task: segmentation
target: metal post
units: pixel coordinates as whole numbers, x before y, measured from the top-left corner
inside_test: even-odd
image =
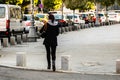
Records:
[[[63,0],[62,2],[62,21],[63,19]]]
[[[108,13],[108,8],[106,6],[106,19],[105,24],[108,25],[109,24]]]
[[[98,3],[96,1],[96,20],[95,25],[98,26],[100,25],[98,13]]]
[[[34,26],[34,0],[31,0],[31,8],[32,12],[31,17],[32,15],[31,24],[32,24],[30,28],[29,28],[28,41],[32,42],[36,42],[37,40],[37,36],[38,38],[35,27]]]

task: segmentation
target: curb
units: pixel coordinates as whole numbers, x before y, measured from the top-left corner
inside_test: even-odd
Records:
[[[14,66],[0,65],[0,67],[8,68],[15,69],[23,70],[30,71],[34,71],[47,72],[60,73],[72,74],[76,74],[89,75],[101,75],[102,76],[106,75],[110,76],[108,75],[116,76],[120,76],[120,74],[114,73],[116,72],[110,73],[100,73],[86,72],[80,72],[70,71],[58,70],[54,72],[51,70],[49,70],[45,69],[47,70],[41,69],[32,68],[24,67]]]

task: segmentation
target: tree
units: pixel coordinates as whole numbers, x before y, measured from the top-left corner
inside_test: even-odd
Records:
[[[88,1],[84,3],[79,6],[79,10],[82,11],[86,11],[87,9],[87,11],[91,10],[95,10],[95,4],[92,2]]]
[[[43,0],[44,9],[45,8],[49,10],[56,10],[60,9],[60,8],[62,4],[62,0]]]
[[[104,0],[101,2],[101,6],[102,5],[106,7],[106,11],[107,10],[109,6],[113,5],[115,2],[115,0]]]
[[[80,3],[80,1],[78,0],[66,0],[65,3],[66,7],[72,9],[70,10],[74,10],[77,9]]]
[[[5,4],[5,0],[0,0],[0,4]]]
[[[23,0],[6,0],[6,3],[9,4],[18,5],[23,3]]]
[[[120,0],[114,0],[116,1],[119,6],[120,4]]]
[[[93,2],[86,0],[65,0],[65,3],[66,7],[71,9],[72,10],[79,9],[81,11],[93,9],[95,9],[95,7],[93,6],[95,6]]]
[[[23,11],[28,9],[26,7],[31,4],[31,0],[6,0],[5,3],[8,4],[17,5],[21,6],[22,10]],[[38,0],[34,0],[34,5],[37,6],[38,2]]]

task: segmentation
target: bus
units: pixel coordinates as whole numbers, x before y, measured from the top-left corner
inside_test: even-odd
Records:
[[[22,34],[24,30],[24,27],[22,25],[22,18],[21,7],[16,5],[2,4],[0,4],[0,38],[6,37],[10,38],[11,35],[14,34],[12,35]]]

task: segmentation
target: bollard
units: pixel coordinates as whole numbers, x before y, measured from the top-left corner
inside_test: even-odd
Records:
[[[65,27],[65,32],[68,32],[67,27]]]
[[[91,28],[91,23],[89,23],[88,26],[88,28]]]
[[[78,25],[77,28],[78,31],[80,29],[80,25]]]
[[[72,26],[69,26],[69,31],[72,31]]]
[[[73,27],[72,25],[72,31],[76,30],[75,29],[74,25]]]
[[[117,59],[116,62],[116,73],[120,73],[120,59]]]
[[[16,41],[17,39],[17,44],[21,44],[22,42],[21,35],[17,35],[16,39],[17,37]]]
[[[70,26],[68,26],[68,30],[71,31]]]
[[[63,26],[62,28],[62,33],[64,33],[65,32],[65,28]]]
[[[23,34],[22,36],[22,40],[23,42],[27,42],[27,34]]]
[[[8,47],[9,45],[8,38],[3,38],[3,47]]]
[[[63,34],[62,33],[62,31],[60,27],[59,29],[59,33]]]
[[[88,24],[85,24],[85,28],[88,28]]]
[[[61,33],[62,35],[63,31],[62,27],[60,27],[61,29]]]
[[[95,27],[95,23],[92,23],[92,27]]]
[[[61,58],[61,69],[64,70],[70,70],[70,55],[62,55]]]
[[[82,24],[80,28],[83,29],[83,26],[86,24]]]
[[[100,26],[103,26],[103,22],[102,23],[101,21]]]
[[[25,67],[26,65],[26,53],[24,52],[17,52],[16,55],[16,65],[18,66]]]
[[[66,29],[67,27],[67,32],[69,32],[69,27],[67,25]]]
[[[10,43],[11,45],[15,45],[16,44],[15,37],[16,36],[11,36],[10,39]]]

